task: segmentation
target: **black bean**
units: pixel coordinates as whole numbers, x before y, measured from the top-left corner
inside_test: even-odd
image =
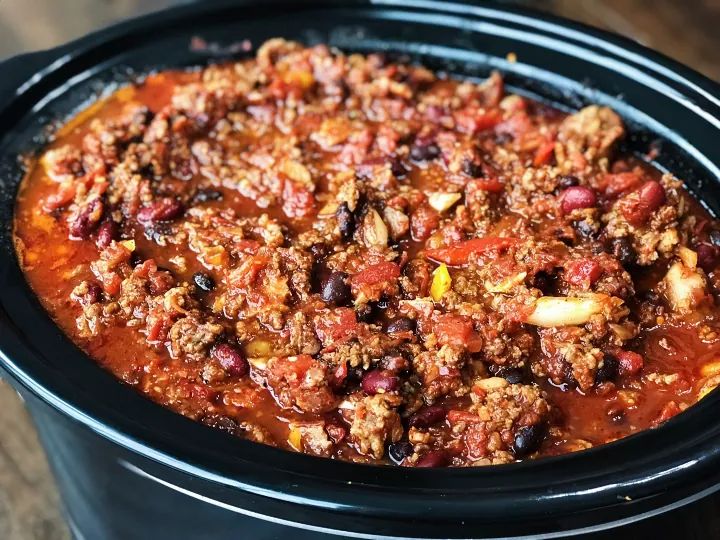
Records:
[[[213,428],[222,430],[233,435],[237,434],[239,427],[238,423],[230,417],[222,415],[212,414],[202,417],[202,423]]]
[[[615,356],[609,353],[605,353],[602,364],[595,373],[595,385],[607,381],[611,381],[617,377],[618,371],[620,364]]]
[[[570,187],[577,186],[580,184],[580,180],[576,176],[570,175],[565,175],[560,177],[557,186],[558,189],[562,190],[566,189]]]
[[[387,333],[415,332],[414,331],[416,327],[416,322],[409,318],[405,317],[401,317],[390,322],[387,327]]]
[[[626,238],[616,238],[611,243],[611,253],[624,265],[629,265],[634,263],[636,258],[636,254],[631,242]]]
[[[338,305],[345,305],[351,298],[351,291],[350,287],[347,283],[347,274],[339,271],[333,271],[325,280],[322,287],[321,298],[327,303]]]
[[[219,191],[215,190],[207,189],[202,189],[197,192],[193,198],[193,202],[202,203],[212,201],[218,201],[223,199],[223,193]]]
[[[359,322],[370,323],[374,320],[376,316],[378,311],[373,303],[368,303],[358,307],[356,310],[356,317]]]
[[[513,384],[518,384],[522,383],[525,377],[523,370],[516,368],[509,368],[502,370],[501,375],[508,383]]]
[[[440,155],[440,148],[434,143],[427,144],[421,145],[416,144],[411,147],[410,152],[410,158],[416,161],[426,161],[434,159]]]
[[[207,274],[202,272],[198,272],[193,275],[193,280],[196,286],[202,290],[202,291],[209,292],[213,290],[215,286],[214,280]]]
[[[463,173],[472,178],[479,178],[484,176],[483,170],[481,165],[470,159],[467,159],[462,162],[461,169]]]
[[[351,240],[355,229],[355,221],[353,213],[349,208],[347,202],[342,202],[338,207],[336,211],[336,217],[341,235],[343,240],[347,241]]]
[[[540,271],[534,275],[532,282],[534,288],[538,289],[545,294],[551,293],[553,285],[553,277],[548,273],[544,271]]]
[[[409,456],[413,454],[414,449],[412,444],[406,441],[402,441],[389,445],[388,450],[388,454],[392,461],[397,464],[401,464],[404,459]]]
[[[391,163],[391,172],[397,179],[401,179],[406,177],[408,171],[402,162],[398,159],[394,159]]]
[[[575,228],[580,235],[585,238],[592,238],[596,236],[597,232],[588,221],[584,220],[574,222]]]
[[[618,373],[619,363],[616,357],[609,353],[605,353],[603,359],[602,365],[597,370],[595,376],[595,383],[598,384],[607,381],[611,381],[615,379]]]
[[[615,425],[619,425],[623,424],[626,420],[626,414],[624,410],[618,408],[614,408],[607,412],[611,423]]]
[[[522,458],[527,456],[538,450],[544,439],[547,432],[547,425],[543,423],[520,427],[516,432],[514,439],[513,452],[516,458]]]

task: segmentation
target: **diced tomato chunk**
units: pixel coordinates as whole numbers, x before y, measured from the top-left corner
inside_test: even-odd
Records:
[[[570,262],[567,266],[565,272],[565,277],[568,282],[573,285],[585,288],[589,288],[602,274],[602,267],[596,260],[590,259],[578,259]]]
[[[483,253],[495,250],[499,251],[518,244],[520,240],[516,238],[508,237],[486,237],[467,240],[451,247],[426,250],[426,257],[432,260],[455,266],[465,264],[469,261],[470,256],[475,253]]]
[[[322,314],[315,320],[315,329],[319,338],[325,346],[340,343],[354,336],[357,332],[358,328],[358,324],[354,310],[350,308],[338,308]]]
[[[505,190],[505,184],[496,177],[494,176],[475,179],[468,183],[468,192],[471,192],[475,190],[479,190],[494,193],[499,193]]]
[[[396,279],[400,276],[400,268],[397,264],[390,262],[384,261],[382,262],[370,265],[360,272],[352,276],[349,280],[351,284],[356,286],[369,285],[374,285],[389,281]]]
[[[653,426],[656,426],[668,420],[681,412],[679,405],[674,401],[670,401],[664,405],[661,411],[658,416],[653,422]]]
[[[438,228],[440,221],[440,216],[436,210],[427,205],[423,205],[416,209],[412,214],[410,218],[410,226],[412,237],[415,241],[424,241]]]
[[[537,149],[534,156],[533,161],[533,165],[537,167],[548,164],[553,156],[555,147],[555,140],[548,140],[540,145]]]
[[[465,316],[448,313],[438,316],[434,325],[433,330],[437,337],[440,344],[466,348],[470,353],[479,352],[482,347],[482,338],[475,330],[471,319]]]
[[[509,134],[516,138],[520,138],[531,130],[533,129],[533,127],[529,117],[524,110],[518,110],[517,112],[496,126],[495,131],[502,134]]]
[[[492,128],[499,124],[502,120],[502,113],[497,109],[492,109],[488,110],[474,107],[467,107],[454,113],[453,117],[457,125],[460,130],[469,133],[475,133]]]
[[[284,184],[282,197],[283,199],[283,211],[289,218],[300,218],[308,216],[313,212],[315,201],[313,193],[303,186],[296,182],[287,179]]]

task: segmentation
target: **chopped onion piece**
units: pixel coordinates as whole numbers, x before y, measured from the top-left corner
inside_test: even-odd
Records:
[[[551,327],[581,325],[589,321],[592,316],[602,312],[606,301],[609,297],[602,294],[594,294],[582,297],[559,297],[545,296],[537,299],[534,310],[528,318],[527,323],[543,327]]]
[[[265,357],[248,357],[247,360],[253,367],[260,370],[264,370],[266,369],[269,358]]]
[[[462,193],[434,192],[428,195],[428,201],[431,207],[442,213],[450,208],[462,198]]]
[[[521,272],[511,276],[509,276],[498,283],[494,284],[489,281],[485,281],[484,285],[487,291],[493,293],[506,293],[513,289],[517,285],[523,283],[527,275],[527,272]]]
[[[684,246],[678,247],[678,255],[681,260],[688,268],[692,269],[696,268],[697,264],[697,253],[694,251]]]
[[[681,262],[675,262],[668,271],[664,279],[666,295],[674,311],[686,311],[691,310],[701,303],[706,294],[706,284],[703,276]]]

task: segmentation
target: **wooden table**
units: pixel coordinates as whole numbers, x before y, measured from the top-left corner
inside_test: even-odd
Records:
[[[720,63],[717,58],[720,47],[720,2],[708,0],[685,2],[670,0],[548,0],[530,4],[538,8],[582,21],[626,35],[698,69],[710,77],[720,80]],[[36,435],[17,395],[4,383],[0,381],[0,540],[67,540],[70,536],[61,514],[59,499]],[[156,9],[175,2],[168,0],[0,0],[0,58],[28,50],[50,47],[127,16]],[[685,538],[702,538],[701,534],[687,532]]]

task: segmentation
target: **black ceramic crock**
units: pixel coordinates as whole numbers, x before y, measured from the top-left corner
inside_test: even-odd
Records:
[[[348,51],[385,51],[402,54],[453,75],[481,78],[494,68],[502,72],[512,90],[571,109],[590,102],[608,104],[624,116],[632,132],[627,141],[628,150],[643,153],[651,146],[661,149],[657,165],[675,172],[712,212],[720,210],[719,86],[685,67],[625,39],[552,17],[489,5],[465,5],[419,0],[382,0],[350,3],[322,2],[287,3],[266,0],[206,2],[180,7],[117,25],[57,49],[13,58],[0,64],[0,368],[5,377],[26,400],[57,479],[73,535],[87,539],[231,539],[356,537],[371,538],[446,538],[555,537],[621,527],[621,533],[639,538],[671,531],[702,530],[717,523],[715,490],[720,486],[720,393],[716,392],[665,425],[612,444],[566,456],[495,467],[427,470],[356,465],[291,453],[233,438],[154,405],[95,365],[58,330],[25,283],[12,248],[11,227],[15,192],[23,173],[17,156],[38,148],[48,136],[48,126],[61,121],[104,92],[154,69],[199,65],[232,57],[235,44],[249,38],[254,45],[275,36],[333,45]],[[216,45],[199,52],[188,47],[194,35]]]

